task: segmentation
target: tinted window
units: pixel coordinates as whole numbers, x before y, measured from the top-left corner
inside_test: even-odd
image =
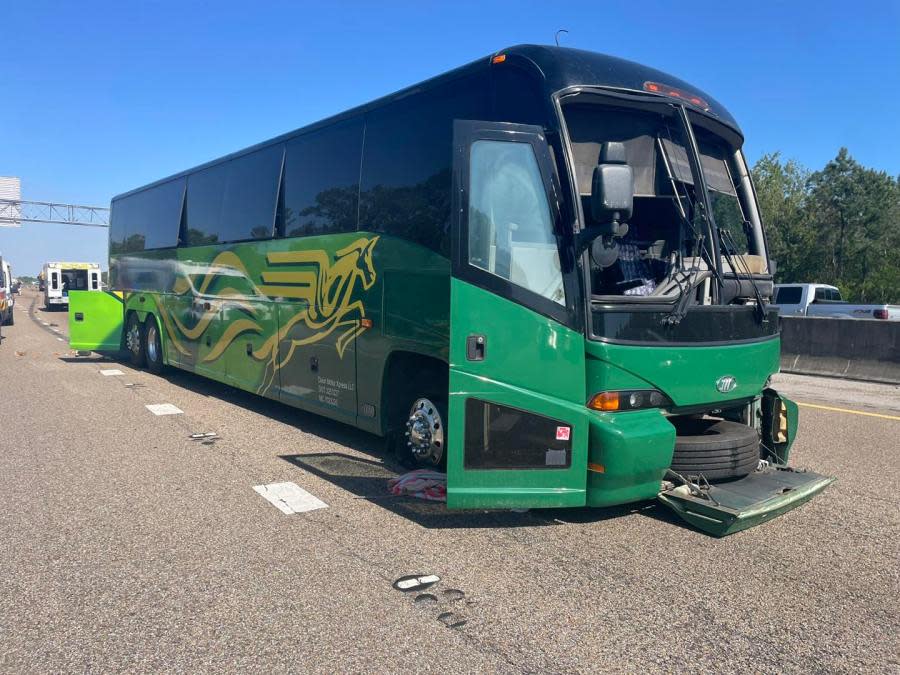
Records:
[[[187,183],[185,244],[190,246],[216,243],[220,241],[219,232],[219,223],[227,176],[227,164],[220,164],[190,175]]]
[[[173,247],[177,245],[184,189],[184,179],[177,179],[116,200],[112,204],[110,231],[110,253],[119,253],[139,251],[150,249]]]
[[[821,288],[816,288],[815,293],[814,299],[817,301],[824,301],[828,299],[827,293],[827,289],[819,287]]]
[[[799,287],[786,287],[778,289],[776,297],[776,304],[783,305],[798,304],[801,302],[802,294],[802,289]]]
[[[438,89],[409,97],[367,115],[360,201],[360,229],[390,234],[410,240],[449,256],[448,236],[450,217],[452,140],[453,119],[485,119],[487,101],[481,77],[474,76],[455,81]]]
[[[272,146],[192,174],[187,178],[186,245],[200,245],[272,237],[283,150],[282,146]]]
[[[545,126],[547,122],[548,112],[547,108],[548,104],[547,100],[542,94],[536,77],[517,67],[493,68],[494,113],[496,121],[504,121]]]
[[[283,146],[272,146],[235,159],[227,164],[228,170],[219,234],[219,241],[237,241],[251,239],[262,239],[272,237],[273,232],[276,202],[283,155]]]
[[[361,118],[312,132],[291,140],[287,143],[284,177],[284,230],[287,236],[297,236],[354,231],[357,225],[360,165],[363,134],[363,122]]]
[[[466,400],[464,443],[464,464],[466,469],[553,469],[566,468],[571,465],[571,428],[567,423],[506,406],[470,398]]]

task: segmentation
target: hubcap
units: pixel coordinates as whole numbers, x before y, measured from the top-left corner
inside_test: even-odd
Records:
[[[444,425],[437,407],[434,403],[424,397],[413,403],[407,423],[407,444],[412,454],[420,461],[436,465],[440,463],[444,452]]]
[[[140,328],[137,322],[133,322],[126,335],[126,347],[134,353],[138,353],[140,349]]]
[[[152,322],[148,328],[147,350],[148,358],[155,363],[158,359],[158,348],[157,341],[158,337],[157,332],[157,328]]]

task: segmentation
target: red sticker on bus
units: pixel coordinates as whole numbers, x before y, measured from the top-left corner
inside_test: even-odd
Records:
[[[571,430],[570,427],[564,426],[558,426],[556,430],[556,440],[561,440],[566,441],[570,440],[570,434]]]

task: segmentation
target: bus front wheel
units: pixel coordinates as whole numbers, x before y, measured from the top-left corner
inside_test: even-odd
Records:
[[[400,440],[401,447],[405,450],[404,454],[416,464],[422,467],[430,467],[441,468],[446,466],[446,450],[447,432],[446,428],[447,408],[445,403],[433,396],[421,396],[412,401],[405,424],[403,435]]]
[[[144,345],[143,327],[136,313],[132,312],[127,319],[124,339],[124,347],[128,354],[131,365],[138,368],[146,366],[146,356]]]

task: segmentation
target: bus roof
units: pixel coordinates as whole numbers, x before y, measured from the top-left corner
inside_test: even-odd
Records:
[[[678,78],[631,61],[591,51],[561,47],[524,44],[503,49],[462,66],[369,102],[251,146],[114,196],[112,201],[176,179],[268,146],[283,142],[295,136],[356,116],[419,92],[489,67],[497,56],[505,55],[510,62],[518,61],[521,65],[530,66],[536,76],[541,77],[544,93],[548,96],[565,89],[579,86],[638,92],[650,96],[655,95],[644,90],[644,83],[651,82],[684,91],[704,99],[708,107],[697,112],[709,115],[740,133],[740,129],[732,116],[721,104],[704,92]]]
[[[586,50],[540,45],[520,45],[496,52],[499,54],[516,55],[532,61],[543,74],[545,81],[545,89],[548,95],[570,87],[589,86],[648,93],[644,87],[646,82],[656,83],[698,96],[708,104],[707,113],[740,133],[737,123],[725,107],[707,94],[689,83],[659,70],[624,59]]]

